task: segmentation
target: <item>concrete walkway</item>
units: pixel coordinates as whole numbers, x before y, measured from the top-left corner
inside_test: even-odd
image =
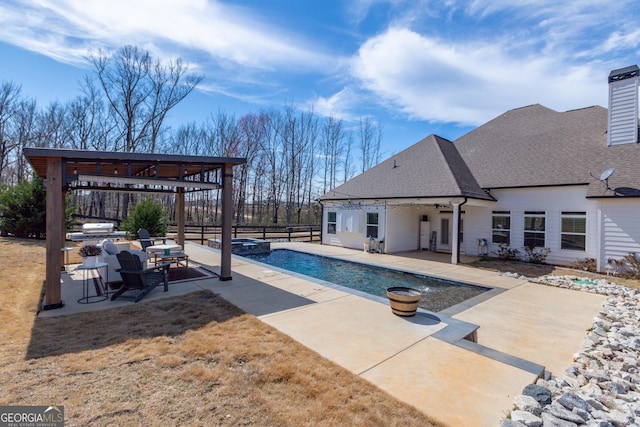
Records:
[[[171,286],[168,293],[154,291],[144,301],[186,293],[194,290],[209,289],[245,311],[252,314],[330,360],[371,382],[401,400],[450,425],[496,426],[512,407],[514,397],[546,370],[559,376],[570,364],[605,297],[530,283],[482,270],[407,257],[366,253],[342,248],[300,243],[272,244],[272,248],[283,247],[486,286],[493,290],[440,313],[419,312],[415,317],[403,318],[393,315],[386,300],[353,291],[236,257],[232,261],[233,280],[224,282],[214,279],[194,281]],[[191,260],[218,271],[219,252],[194,244],[186,244],[185,249]],[[71,306],[40,315],[58,315],[88,308]],[[91,309],[110,308],[130,301],[97,303]],[[463,339],[475,331],[477,343]]]

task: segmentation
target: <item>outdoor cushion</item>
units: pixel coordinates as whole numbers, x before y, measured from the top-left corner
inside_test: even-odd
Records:
[[[120,251],[119,249],[113,241],[109,240],[105,240],[102,245],[102,247],[105,252],[110,255],[117,255]]]

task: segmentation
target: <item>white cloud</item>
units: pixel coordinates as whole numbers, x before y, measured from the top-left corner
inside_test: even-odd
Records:
[[[305,70],[332,66],[331,58],[309,42],[265,23],[244,9],[206,0],[109,0],[16,0],[12,7],[0,7],[0,39],[66,62],[75,63],[81,60],[90,48],[116,48],[130,43],[153,51],[162,49],[201,52],[213,60],[229,67],[248,67],[259,70],[272,70],[286,67],[291,70]]]
[[[560,111],[606,102],[606,77],[609,71],[589,65],[576,66],[559,59],[532,53],[528,56],[512,54],[508,46],[493,42],[456,43],[430,38],[404,28],[392,28],[384,33],[367,41],[361,47],[352,64],[352,71],[363,87],[378,96],[381,103],[387,103],[401,110],[411,118],[439,122],[451,122],[467,125],[478,125],[509,109],[535,103],[539,103]]]
[[[308,102],[308,107],[313,109],[318,114],[325,117],[333,117],[348,121],[357,121],[359,117],[354,112],[360,100],[360,95],[350,88],[346,87],[329,97],[324,97],[318,96]]]

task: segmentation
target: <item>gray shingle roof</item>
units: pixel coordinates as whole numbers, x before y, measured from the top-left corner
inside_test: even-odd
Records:
[[[489,200],[494,200],[483,189],[570,185],[589,185],[587,197],[640,196],[640,144],[634,143],[607,147],[607,109],[597,106],[563,112],[558,112],[541,105],[536,104],[508,111],[456,140],[454,143],[440,137],[432,135],[322,196],[322,200],[357,198],[366,199],[440,197],[459,196]],[[606,184],[591,176],[599,177],[602,172],[612,166],[616,171],[607,182],[615,192],[606,189]]]
[[[606,185],[589,175],[599,176],[607,168],[614,167],[616,171],[609,181],[610,188],[628,188],[625,195],[633,195],[633,188],[640,195],[640,145],[632,144],[607,147],[607,109],[597,106],[563,112],[558,112],[537,104],[507,112],[456,140],[455,145],[478,181],[482,188],[523,187],[580,184],[589,184],[588,197],[613,196],[613,191],[606,192]]]
[[[351,198],[368,199],[449,197],[464,197],[488,200],[494,200],[480,188],[472,174],[453,144],[449,141],[434,135],[430,135],[421,141],[361,174],[322,196],[320,200],[342,200]]]

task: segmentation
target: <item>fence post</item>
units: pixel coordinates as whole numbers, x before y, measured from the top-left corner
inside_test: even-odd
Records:
[[[203,225],[201,225],[201,245],[205,246],[204,245],[205,228],[205,226]]]
[[[237,238],[238,229],[238,225],[235,225],[234,228],[234,238]]]
[[[263,226],[262,229],[263,230],[262,235],[262,239],[265,240],[266,240],[266,226]]]
[[[288,242],[291,242],[291,239],[292,227],[287,227],[288,237]]]

